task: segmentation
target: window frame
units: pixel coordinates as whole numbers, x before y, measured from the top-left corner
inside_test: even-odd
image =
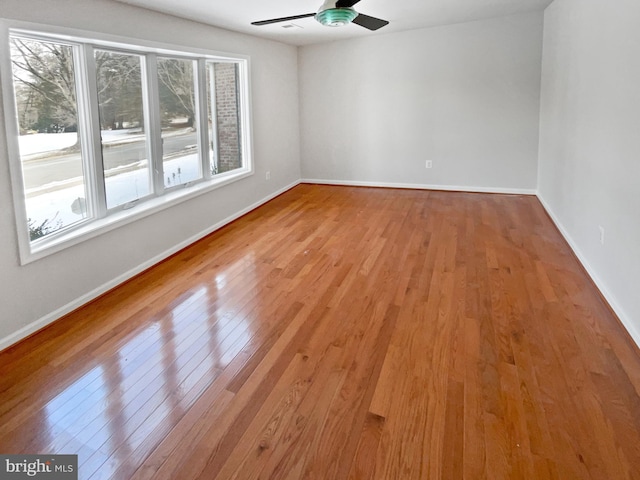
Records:
[[[0,19],[0,81],[3,95],[5,132],[20,262],[24,265],[214,190],[248,177],[254,175],[251,102],[251,76],[249,56],[179,45],[18,21]],[[74,67],[78,92],[78,128],[81,136],[83,161],[87,169],[85,176],[87,187],[87,218],[32,242],[29,237],[28,216],[20,153],[17,109],[10,50],[10,35],[16,35],[35,40],[58,42],[74,46]],[[144,198],[108,209],[106,203],[95,64],[94,50],[103,50],[141,56],[146,79],[143,83],[144,108],[149,120],[148,133],[149,168],[153,170],[152,175],[154,192]],[[157,169],[163,162],[156,60],[157,56],[194,60],[198,66],[194,76],[198,128],[197,133],[199,160],[203,178],[165,189],[162,172],[158,175]],[[238,64],[238,85],[239,107],[242,167],[212,176],[210,168],[209,147],[210,142],[207,121],[207,89],[206,70],[208,62],[225,62]]]
[[[125,55],[135,55],[140,57],[143,114],[146,128],[145,133],[145,147],[147,152],[151,191],[146,195],[125,203],[109,208],[108,203],[104,171],[104,152],[100,153],[101,161],[94,162],[97,169],[96,179],[101,180],[98,186],[99,190],[104,188],[105,192],[99,192],[101,203],[104,198],[104,205],[100,203],[101,212],[104,212],[102,216],[108,216],[122,210],[127,210],[134,207],[140,202],[144,203],[157,196],[155,188],[153,170],[155,166],[152,151],[152,144],[153,140],[151,131],[153,127],[149,102],[150,95],[147,78],[148,74],[146,56],[140,52],[122,49],[117,50],[113,48],[92,45],[86,52],[86,59],[95,59],[97,51],[107,52]],[[96,112],[96,117],[91,121],[98,122],[98,127],[92,127],[100,133],[100,109],[96,66],[95,62],[88,67],[91,101],[95,102],[90,105],[92,112]],[[100,134],[96,139],[98,143],[98,148],[101,149],[102,138]]]
[[[205,181],[212,176],[207,176],[207,170],[205,161],[208,161],[208,151],[203,151],[206,144],[206,139],[203,144],[203,134],[201,133],[205,112],[202,111],[201,96],[202,98],[201,89],[207,86],[202,84],[200,77],[201,77],[202,63],[200,58],[191,58],[175,55],[155,54],[151,56],[152,62],[151,66],[154,78],[147,81],[154,83],[153,87],[159,89],[159,82],[157,81],[159,77],[157,66],[159,57],[174,60],[188,61],[189,60],[196,61],[196,69],[194,73],[194,101],[196,108],[196,122],[198,126],[197,135],[199,157],[201,173],[201,177],[191,182],[170,186],[165,185],[163,174],[161,179],[155,179],[160,183],[153,188],[165,192],[184,188],[189,185]],[[156,170],[165,163],[164,152],[163,150],[157,164],[154,157],[154,166]],[[161,131],[161,127],[158,123],[152,126],[154,130]],[[155,116],[150,122],[152,123],[161,121],[159,116]],[[160,138],[162,144],[165,143],[161,133]],[[161,100],[158,105],[160,108]],[[207,131],[204,135],[208,135]]]

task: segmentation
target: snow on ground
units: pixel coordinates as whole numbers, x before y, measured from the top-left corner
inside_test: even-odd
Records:
[[[36,227],[48,220],[47,225],[52,231],[75,224],[84,219],[84,214],[77,209],[75,214],[72,209],[74,202],[78,205],[78,199],[86,199],[87,195],[81,177],[57,182],[52,182],[27,191],[26,206],[31,225]],[[105,180],[108,208],[114,208],[151,194],[151,181],[146,160],[136,164],[124,165],[108,171]],[[77,140],[77,133],[33,134],[19,136],[21,157],[59,151],[73,146]],[[165,187],[169,188],[199,179],[201,175],[199,158],[195,153],[174,158],[163,162]],[[144,136],[138,128],[127,130],[105,130],[101,132],[103,144],[118,144],[140,140]],[[185,134],[184,128],[170,132],[169,136]]]
[[[25,156],[60,150],[74,146],[77,141],[77,133],[73,132],[71,133],[41,133],[22,135],[19,138],[20,156]],[[126,141],[130,141],[139,139],[141,134],[139,129],[125,129],[121,130],[101,130],[102,140],[104,144]]]
[[[19,146],[21,156],[31,155],[46,152],[60,150],[71,147],[77,142],[77,133],[57,133],[53,134],[37,133],[38,134],[21,135],[19,138]]]
[[[32,219],[32,225],[38,226],[49,219],[49,226],[54,230],[71,225],[83,219],[83,214],[72,212],[72,205],[78,198],[87,199],[86,192],[80,178],[62,182],[68,186],[58,185],[55,190],[29,196],[26,200],[28,217]],[[127,203],[148,195],[151,190],[150,186],[149,171],[145,164],[140,166],[142,167],[106,177],[105,184],[110,208]],[[183,184],[200,178],[199,160],[197,154],[190,154],[164,162],[165,178],[165,183],[168,187]],[[172,180],[168,183],[167,177]]]

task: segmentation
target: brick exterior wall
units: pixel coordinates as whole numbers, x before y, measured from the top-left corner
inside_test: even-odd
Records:
[[[215,79],[218,144],[218,173],[240,168],[242,156],[240,138],[238,87],[237,82],[237,65],[233,63],[216,63],[214,67]]]

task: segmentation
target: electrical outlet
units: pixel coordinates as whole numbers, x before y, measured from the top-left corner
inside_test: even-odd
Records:
[[[270,180],[271,176],[270,171],[267,171],[265,176],[266,178],[266,180]]]
[[[427,160],[426,163],[426,167],[427,169],[431,169],[432,167],[432,163],[434,163],[430,160]]]
[[[600,237],[600,241],[601,245],[604,245],[605,243],[605,231],[604,227],[600,226],[599,225]]]

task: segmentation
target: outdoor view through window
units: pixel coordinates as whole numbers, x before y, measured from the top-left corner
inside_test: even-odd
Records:
[[[144,197],[152,193],[152,180],[148,156],[148,145],[147,138],[148,122],[144,115],[141,56],[97,50],[95,54],[99,102],[101,138],[107,208],[112,208]]]
[[[235,60],[219,61],[205,57],[173,57],[133,48],[119,49],[25,35],[11,35],[10,46],[19,133],[20,162],[30,241],[34,241],[84,222],[135,206],[138,202],[153,198],[173,189],[209,179],[219,174],[243,168],[243,149],[239,62]],[[93,147],[85,139],[99,139],[100,144]]]
[[[46,234],[77,222],[86,217],[86,178],[84,173],[80,139],[78,129],[78,112],[74,65],[74,52],[71,46],[14,37],[11,42],[11,49],[20,133],[19,141],[30,237],[33,240]]]

